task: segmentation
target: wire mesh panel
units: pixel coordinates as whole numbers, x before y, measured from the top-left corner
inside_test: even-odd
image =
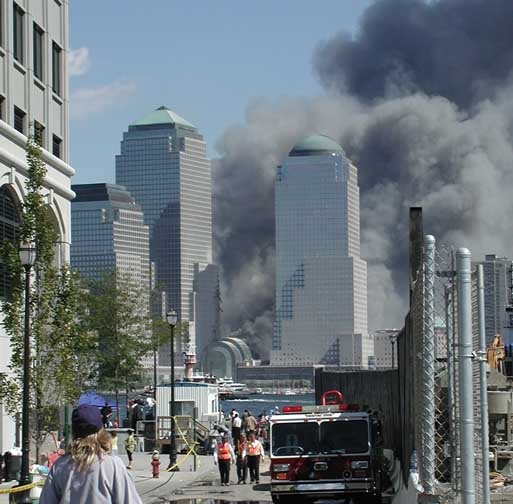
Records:
[[[476,477],[475,481],[476,495],[476,502],[483,502],[483,484],[481,476],[483,472],[482,426],[481,417],[481,389],[479,360],[474,358],[472,366],[473,413],[474,427],[474,443],[475,465],[475,471]],[[479,337],[479,331],[478,288],[478,281],[476,272],[472,272],[472,349],[475,356],[479,355],[480,346]]]
[[[423,370],[423,344],[424,322],[424,268],[422,264],[421,271],[418,272],[412,297],[411,316],[411,321],[413,337],[414,357],[416,361],[412,363],[414,366],[414,382],[415,380],[414,394],[416,409],[418,408],[419,401],[422,396],[423,384],[422,380]],[[422,424],[422,418],[419,411],[416,411],[415,418],[415,445],[421,468],[423,463]]]
[[[453,390],[450,371],[449,360],[452,355],[451,339],[448,332],[451,328],[450,315],[448,308],[448,293],[454,278],[451,257],[451,250],[443,246],[438,246],[435,256],[435,274],[434,296],[435,300],[434,307],[435,314],[434,318],[435,358],[436,356],[435,401],[435,477],[438,483],[450,483],[452,478],[451,465],[455,459],[455,454],[451,447],[453,436],[451,416],[451,405],[453,408]]]

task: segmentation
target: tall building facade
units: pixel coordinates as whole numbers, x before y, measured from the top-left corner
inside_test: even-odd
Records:
[[[275,365],[302,365],[327,364],[351,367],[367,366],[368,358],[373,352],[373,341],[367,330],[367,273],[366,262],[360,258],[360,234],[359,191],[356,168],[348,159],[339,145],[327,136],[315,135],[306,138],[297,144],[277,171],[275,186],[276,250],[276,302],[272,344],[271,363]]]
[[[144,216],[141,208],[124,187],[111,184],[100,183],[75,185],[71,186],[76,195],[71,206],[72,243],[71,248],[71,266],[81,273],[82,278],[98,279],[103,272],[118,271],[128,276],[149,296],[150,286],[149,242],[149,228],[144,223]]]
[[[211,165],[206,153],[206,144],[197,128],[174,112],[162,106],[141,119],[129,125],[128,131],[123,134],[120,153],[116,158],[116,182],[126,187],[143,209],[145,221],[150,230],[150,257],[156,268],[156,286],[167,293],[168,307],[177,310],[180,321],[191,321],[191,342],[194,346],[199,340],[207,342],[215,337],[217,327],[203,326],[194,326],[195,306],[195,286],[204,284],[198,277],[212,262],[212,204]],[[200,295],[203,303],[213,303],[212,310],[219,310],[218,294],[214,294],[217,280],[212,280],[208,288],[212,295]],[[169,352],[163,351],[164,360]]]
[[[68,43],[68,1],[42,0],[37,2],[21,0],[0,3],[0,129],[0,241],[9,240],[17,243],[21,217],[20,206],[26,196],[26,178],[28,171],[25,148],[28,134],[32,134],[43,150],[41,154],[48,172],[45,181],[45,193],[48,205],[59,239],[57,259],[60,263],[69,259],[70,227],[70,202],[74,196],[70,186],[70,179],[74,171],[68,163],[68,78],[67,65]],[[0,452],[13,447],[15,440],[15,422],[7,414],[0,398]],[[0,373],[9,374],[10,342],[1,324],[3,313],[0,309]],[[10,286],[6,269],[0,263],[0,307],[9,296]]]
[[[505,257],[498,257],[493,254],[487,254],[483,263],[484,288],[485,310],[485,328],[487,344],[491,342],[496,334],[501,334],[506,343],[513,344],[513,319],[511,316],[511,308],[513,305],[513,262],[509,259]]]

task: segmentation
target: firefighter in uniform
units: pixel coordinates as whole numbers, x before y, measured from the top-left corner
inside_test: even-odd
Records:
[[[223,436],[221,442],[217,444],[216,449],[214,453],[214,464],[218,465],[221,479],[221,486],[229,486],[230,474],[230,466],[231,462],[235,463],[235,456],[234,451],[232,446],[229,442],[227,436]]]
[[[236,464],[237,466],[237,470],[238,484],[246,484],[248,470],[246,461],[247,453],[247,445],[246,436],[243,434],[241,434],[237,442],[236,447],[236,452],[237,460]]]
[[[259,469],[260,463],[264,461],[264,450],[261,442],[256,439],[255,431],[251,431],[249,434],[249,439],[246,447],[247,459],[247,466],[249,470],[250,478],[250,482],[253,483],[259,484]]]

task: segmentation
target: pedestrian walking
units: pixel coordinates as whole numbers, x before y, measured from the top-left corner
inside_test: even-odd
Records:
[[[247,480],[247,476],[248,472],[246,460],[247,454],[247,442],[245,434],[241,434],[236,445],[236,462],[237,470],[238,484],[246,484]]]
[[[135,450],[136,443],[133,430],[132,429],[128,429],[127,431],[128,435],[127,439],[125,441],[125,449],[127,454],[128,460],[127,470],[128,469],[132,469],[133,453]]]
[[[251,431],[248,437],[248,441],[246,450],[247,454],[247,458],[246,459],[250,477],[250,482],[253,483],[259,484],[259,469],[260,463],[264,461],[264,450],[261,442],[256,439],[255,431]]]
[[[214,454],[214,464],[218,465],[221,479],[221,486],[229,486],[230,478],[230,466],[231,462],[235,463],[235,454],[232,446],[229,442],[227,436],[223,436],[220,443],[216,447]]]
[[[98,407],[82,404],[72,412],[72,441],[68,447],[68,452],[57,460],[53,465],[47,478],[39,500],[40,504],[142,504],[133,482],[123,464],[119,458],[111,456],[111,437],[103,428],[103,419]]]
[[[232,419],[232,439],[235,446],[236,446],[241,434],[242,420],[239,416],[237,412],[236,411]]]

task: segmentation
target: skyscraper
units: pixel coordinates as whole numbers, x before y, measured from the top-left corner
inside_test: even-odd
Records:
[[[144,224],[142,208],[137,205],[130,194],[124,187],[112,184],[98,183],[75,185],[71,186],[77,197],[72,201],[71,212],[72,234],[71,259],[71,266],[80,272],[83,278],[97,279],[104,272],[117,270],[127,275],[149,295],[150,281],[149,248],[149,233],[148,226]]]
[[[366,262],[360,258],[360,236],[359,191],[356,168],[346,157],[342,148],[327,136],[315,135],[306,138],[293,147],[282,166],[278,166],[275,185],[276,252],[276,303],[271,356],[271,363],[277,365],[309,365],[322,363],[346,366],[366,366],[368,357],[372,352],[372,342],[367,329],[367,273]]]
[[[481,263],[483,267],[485,310],[485,330],[487,343],[490,343],[496,334],[501,334],[504,338],[506,343],[513,343],[513,340],[511,341],[513,322],[511,315],[511,307],[513,304],[513,262],[509,259],[505,257],[498,257],[493,254],[487,254],[484,261]]]
[[[142,297],[140,306],[142,313],[148,314],[150,307],[149,231],[144,222],[141,206],[137,205],[128,191],[122,186],[103,183],[81,184],[72,186],[76,196],[71,205],[71,227],[72,233],[71,266],[78,271],[84,279],[95,280],[100,279],[102,274],[116,271],[123,275],[140,288]],[[153,358],[148,355],[141,360],[142,367],[149,368],[153,365]]]
[[[123,134],[120,154],[116,158],[116,181],[128,189],[143,209],[145,221],[150,230],[150,257],[156,268],[156,285],[167,292],[168,306],[178,312],[181,321],[195,321],[195,278],[212,263],[212,209],[211,164],[206,155],[206,145],[197,128],[174,112],[162,106],[143,118],[129,125],[128,131]],[[199,325],[191,328],[192,344],[196,343],[194,339],[207,342],[216,336],[217,328]],[[202,296],[202,303],[212,303],[215,311],[219,309],[218,295]],[[217,274],[208,276],[212,281],[207,290],[217,292]],[[197,285],[204,285],[205,281],[197,281]]]

